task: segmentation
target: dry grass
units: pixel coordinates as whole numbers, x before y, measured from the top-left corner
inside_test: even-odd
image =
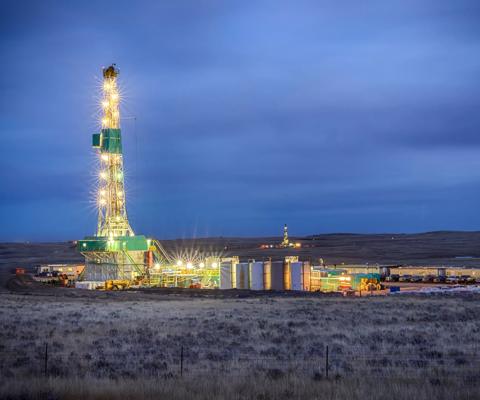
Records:
[[[383,382],[371,379],[347,379],[336,381],[317,381],[308,377],[288,376],[278,380],[266,379],[262,377],[242,377],[228,378],[204,374],[202,377],[190,378],[123,380],[115,381],[103,379],[78,379],[50,378],[47,382],[38,380],[18,381],[14,383],[8,382],[4,387],[2,395],[4,399],[22,398],[53,399],[154,399],[197,399],[201,400],[234,399],[256,399],[263,400],[286,399],[323,399],[338,400],[342,399],[365,400],[403,399],[407,400],[426,399],[432,400],[442,399],[449,400],[454,399],[465,400],[478,398],[478,388],[473,386],[466,387],[463,383],[452,380],[440,385],[433,385],[427,382],[396,379]]]
[[[195,299],[178,296],[140,295],[124,293],[100,298],[5,294],[0,297],[0,339],[1,369],[0,398],[179,398],[210,399],[231,398],[284,399],[296,398],[363,399],[391,398],[406,399],[425,399],[478,398],[480,356],[479,345],[480,319],[480,298],[474,295],[418,297],[334,298],[301,298]],[[45,341],[49,344],[48,379],[43,378]],[[330,378],[325,380],[325,345],[330,351]],[[184,375],[179,377],[180,348],[184,346]]]

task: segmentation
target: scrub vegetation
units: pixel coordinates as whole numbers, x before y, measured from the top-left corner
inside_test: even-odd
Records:
[[[94,296],[85,291],[53,291],[1,294],[0,309],[0,369],[0,399],[115,398],[220,399],[224,398],[285,399],[299,398],[356,399],[471,399],[479,397],[480,373],[479,335],[480,331],[480,296],[473,294],[430,296],[398,296],[362,298],[314,297],[283,297],[279,295],[243,298],[215,298],[142,292],[106,293]]]

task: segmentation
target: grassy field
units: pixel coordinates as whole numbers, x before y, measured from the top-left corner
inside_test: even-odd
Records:
[[[282,399],[473,399],[480,398],[480,296],[475,294],[435,295],[410,295],[364,298],[345,298],[314,294],[261,294],[191,290],[147,290],[135,292],[94,292],[60,288],[47,288],[29,281],[8,284],[11,268],[19,266],[30,268],[39,263],[82,262],[72,243],[5,244],[0,245],[0,399],[7,399],[255,399],[259,400]],[[480,254],[480,233],[437,232],[414,235],[326,235],[298,238],[305,246],[296,253],[303,259],[323,257],[326,262],[366,262],[457,265],[477,265]],[[292,250],[259,250],[260,243],[276,243],[278,238],[237,239],[211,238],[162,242],[171,253],[180,253],[199,248],[206,252],[260,259],[265,256],[281,258]],[[455,256],[474,256],[466,260]]]
[[[480,322],[480,297],[475,295],[342,298],[328,296],[288,298],[277,296],[242,298],[194,298],[181,295],[142,292],[104,293],[93,295],[87,291],[58,290],[0,294],[0,347],[1,361],[0,398],[22,399],[35,398],[55,399],[60,398],[231,399],[281,399],[304,398],[351,399],[472,399],[480,397],[480,353],[479,344]],[[45,371],[45,344],[49,344],[47,366]],[[326,375],[326,353],[327,345],[329,354],[327,380]],[[183,369],[181,364],[183,346]]]

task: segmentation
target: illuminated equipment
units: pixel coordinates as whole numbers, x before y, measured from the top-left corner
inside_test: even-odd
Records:
[[[197,256],[198,250],[187,256],[169,256],[158,241],[134,234],[127,217],[124,177],[122,140],[120,126],[120,111],[119,106],[121,99],[117,83],[119,71],[114,64],[103,70],[102,95],[100,103],[102,111],[100,132],[92,135],[92,146],[97,152],[99,168],[96,172],[98,179],[95,201],[98,214],[97,230],[95,236],[91,236],[77,242],[77,248],[86,258],[83,280],[91,282],[105,282],[100,286],[106,290],[123,289],[136,285],[180,286],[187,287],[208,287],[213,288],[219,286],[219,268],[221,260],[219,257],[208,257],[201,259]]]
[[[220,277],[220,289],[239,289],[262,290],[276,290],[281,291],[285,290],[306,291],[310,291],[311,273],[311,267],[309,261],[299,262],[297,257],[290,257],[284,261],[256,261],[252,259],[247,262],[238,262],[238,256],[235,261],[233,258],[221,263]]]
[[[283,239],[282,243],[282,247],[287,247],[289,246],[288,231],[288,227],[286,223],[284,226]]]
[[[338,269],[331,270],[314,268],[311,272],[311,291],[334,292],[338,292],[348,290],[360,291],[381,290],[381,275],[378,273],[349,273],[345,270]]]
[[[113,65],[103,70],[102,103],[102,128],[100,132],[93,135],[92,140],[93,147],[98,150],[100,162],[98,197],[97,202],[98,214],[97,237],[125,237],[134,236],[134,233],[128,222],[124,192],[124,177],[119,105],[120,99],[117,83],[118,69]]]
[[[166,287],[202,288],[218,288],[220,283],[220,267],[221,259],[214,257],[208,257],[196,265],[191,261],[186,262],[179,260],[162,265],[158,264],[158,268],[154,267],[150,274],[150,283],[155,286]]]
[[[290,242],[288,234],[288,227],[286,223],[284,226],[283,235],[283,239],[281,243],[274,247],[284,248],[301,248],[302,244],[298,242],[296,243]],[[262,245],[261,248],[266,248],[270,247],[268,245]],[[270,246],[271,247],[273,247],[274,246]]]
[[[98,213],[97,231],[95,236],[87,237],[83,240],[78,241],[77,248],[86,258],[85,280],[90,281],[123,280],[136,281],[141,283],[148,282],[150,269],[157,263],[165,261],[165,255],[162,247],[157,241],[148,239],[142,235],[135,235],[129,223],[127,216],[124,181],[123,154],[120,124],[120,113],[119,106],[121,98],[117,84],[118,70],[114,64],[103,70],[102,97],[101,102],[102,112],[100,132],[93,134],[92,145],[97,151],[99,161],[98,182],[96,197],[96,202]]]

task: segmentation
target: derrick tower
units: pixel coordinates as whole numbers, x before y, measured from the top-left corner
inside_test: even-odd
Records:
[[[284,225],[283,236],[282,247],[287,247],[289,246],[288,229],[288,228],[287,224]]]
[[[98,219],[97,236],[101,237],[134,236],[133,231],[129,224],[127,216],[125,198],[122,149],[120,125],[120,115],[119,104],[120,98],[117,85],[118,70],[113,65],[103,70],[103,93],[102,104],[103,114],[101,122],[102,126],[101,133],[93,134],[93,147],[98,149],[101,166],[99,177],[100,182],[98,192]]]
[[[118,70],[114,64],[103,70],[102,101],[102,112],[101,129],[99,133],[94,133],[92,139],[92,146],[96,149],[100,167],[98,173],[99,184],[97,188],[96,199],[98,214],[97,230],[95,236],[89,236],[77,242],[77,249],[85,256],[86,264],[84,279],[90,281],[103,281],[109,279],[141,280],[149,274],[149,269],[155,260],[159,260],[161,256],[158,251],[158,242],[148,239],[142,235],[135,235],[129,223],[126,211],[122,143],[120,125],[120,96],[117,84]]]

